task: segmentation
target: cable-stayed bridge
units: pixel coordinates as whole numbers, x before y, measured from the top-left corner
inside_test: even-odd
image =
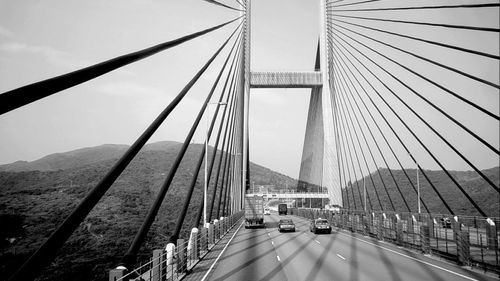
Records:
[[[303,71],[252,71],[251,60],[252,0],[237,0],[232,2],[208,1],[235,15],[234,19],[216,26],[66,74],[11,90],[0,95],[0,114],[4,114],[127,65],[213,32],[228,32],[227,39],[123,155],[78,206],[9,280],[32,280],[56,257],[59,250],[145,144],[216,60],[222,62],[217,75],[153,204],[119,265],[109,273],[110,280],[164,280],[190,279],[207,280],[495,280],[469,268],[499,274],[499,178],[483,169],[483,163],[498,164],[499,156],[499,3],[494,1],[422,1],[358,0],[348,1],[320,0],[318,15],[319,31],[317,52],[311,55],[311,69]],[[250,193],[250,95],[253,88],[311,88],[299,179],[296,193],[275,195],[289,198],[322,188],[328,193],[309,193],[306,198],[329,199],[329,204],[343,207],[335,210],[292,208],[290,218],[295,221],[297,231],[292,235],[275,231],[280,217],[275,214],[266,217],[266,229],[241,230],[245,195]],[[200,123],[211,104],[216,104],[215,111],[207,126],[205,147],[199,156],[185,200],[168,245],[159,245],[148,262],[138,261],[137,254],[144,243],[195,132],[203,129]],[[205,198],[197,209],[197,226],[188,237],[179,237],[202,164],[205,177]],[[456,161],[475,172],[474,176],[483,189],[478,193],[456,176],[452,168]],[[320,236],[309,233],[309,222],[317,218],[327,219],[334,227],[334,234]],[[437,167],[447,177],[444,183],[422,167],[422,162]],[[207,154],[210,138],[219,153]],[[416,167],[411,170],[404,167],[409,161]],[[464,204],[472,211],[463,214]],[[452,194],[444,188],[452,185]]]

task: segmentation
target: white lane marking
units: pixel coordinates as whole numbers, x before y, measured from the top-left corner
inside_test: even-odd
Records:
[[[211,271],[222,255],[226,249],[233,239],[240,229],[241,227],[244,223],[244,221],[242,221],[242,222],[236,231],[235,231],[230,239],[218,256],[209,269],[206,273],[201,280],[202,281],[206,280],[206,279]]]
[[[281,257],[277,256],[277,260],[280,262],[281,262],[280,258]]]
[[[314,240],[316,243],[321,244],[318,240]]]
[[[346,258],[345,258],[339,254],[336,254],[338,257],[344,260],[346,260]]]
[[[447,272],[461,277],[470,280],[474,281],[478,281],[478,280],[459,273],[449,270],[444,268],[425,261],[406,255],[390,249],[385,247],[380,246],[366,241],[353,236],[347,235],[342,233],[338,233],[345,236],[351,237],[362,242],[391,252],[407,258],[427,265],[440,269]]]

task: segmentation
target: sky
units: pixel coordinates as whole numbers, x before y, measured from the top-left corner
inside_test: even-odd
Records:
[[[235,18],[239,13],[199,0],[116,0],[102,1],[50,0],[44,1],[26,0],[16,1],[0,0],[0,93],[31,83],[62,74],[207,28]],[[234,29],[237,24],[231,25],[176,47],[0,116],[0,164],[9,163],[19,160],[33,161],[49,154],[105,144],[131,144],[184,86]],[[305,0],[252,0],[251,69],[255,71],[309,71],[313,69],[319,30],[319,1]],[[250,104],[250,160],[254,162],[298,179],[310,90],[298,89],[252,89]],[[192,90],[150,140],[152,142],[167,140],[183,141],[221,64],[227,53],[223,53]],[[436,116],[433,122],[460,144],[462,149],[482,168],[498,166],[498,157],[482,149],[455,130],[447,130],[450,125]],[[439,95],[436,99],[451,105],[454,115],[472,117],[464,119],[480,134],[498,148],[499,122],[486,121]],[[461,63],[498,84],[498,63],[486,65],[462,57]],[[488,107],[498,115],[498,91],[478,92],[478,102]],[[498,25],[498,12],[466,16],[471,24]],[[467,44],[481,43],[481,48],[498,54],[498,41],[466,39]],[[453,170],[470,169],[448,152],[442,155]],[[204,143],[204,126],[200,126],[194,138],[195,143]],[[454,63],[458,56],[444,57],[430,49],[429,54]],[[428,168],[437,168],[428,158],[420,157],[419,161]],[[451,40],[463,41],[463,34],[450,33]],[[414,32],[439,38],[442,34],[428,34],[427,29]],[[458,20],[446,14],[439,14],[452,22]],[[416,109],[430,111],[416,101]],[[409,168],[414,164],[406,158],[403,164]],[[465,85],[460,85],[466,91],[477,91]],[[221,1],[236,7],[236,1]],[[426,140],[431,143],[436,142],[429,134]],[[436,145],[435,151],[446,151]],[[423,154],[420,148],[414,154]],[[434,73],[430,68],[422,71]],[[422,16],[412,14],[416,19]],[[425,130],[416,125],[417,130]]]

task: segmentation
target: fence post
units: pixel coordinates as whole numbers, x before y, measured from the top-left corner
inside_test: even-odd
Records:
[[[406,232],[409,234],[414,232],[413,227],[413,216],[410,214],[406,219]]]
[[[454,216],[452,220],[452,224],[453,236],[454,241],[457,241],[458,237],[460,234],[461,228],[461,224],[458,216]],[[448,239],[447,234],[445,239]]]
[[[214,235],[214,226],[211,222],[211,224],[209,224],[208,229],[208,241],[209,245],[211,245],[215,244]]]
[[[342,210],[339,214],[340,217],[338,218],[340,219],[339,224],[340,224],[339,226],[343,229],[345,229],[345,221],[346,219],[344,210]]]
[[[222,238],[225,232],[225,229],[226,217],[221,217],[219,223],[220,229],[219,234],[219,238]]]
[[[174,267],[174,259],[176,259],[175,254],[175,245],[172,243],[168,243],[166,246],[165,250],[166,252],[166,279],[169,280],[169,278],[173,278],[174,272],[173,265]],[[170,268],[171,270],[168,269]]]
[[[369,235],[370,229],[370,224],[371,226],[370,219],[371,217],[369,212],[364,212],[363,215],[363,220],[364,230],[363,234],[366,236],[367,235]]]
[[[177,265],[177,269],[178,273],[185,273],[187,270],[187,251],[184,239],[177,239],[177,258],[178,262]]]
[[[357,232],[358,226],[358,215],[355,213],[351,215],[351,231],[355,233]]]
[[[208,223],[201,229],[200,238],[200,251],[208,251],[208,241],[207,237],[208,231],[207,226],[209,225]]]
[[[123,277],[127,274],[127,269],[123,266],[118,266],[118,267],[109,271],[109,281],[115,281]],[[121,280],[128,281],[128,278],[126,278],[124,279]]]
[[[155,281],[160,281],[163,275],[162,272],[164,268],[163,263],[163,256],[164,252],[163,249],[156,249],[154,250],[153,251],[153,258],[151,272],[152,270],[152,280]]]
[[[199,259],[199,247],[198,242],[199,236],[199,232],[198,228],[193,228],[191,232],[190,239],[188,243],[187,249],[188,251],[188,259],[196,260]]]
[[[422,250],[424,254],[430,254],[431,250],[430,245],[430,230],[431,228],[427,225],[421,225],[420,228],[420,238]]]
[[[457,241],[456,239],[457,247],[457,255],[458,259],[457,261],[459,265],[469,265],[470,261],[470,241],[469,232],[464,230],[457,233]]]
[[[215,219],[214,222],[214,237],[215,239],[219,239],[219,224],[220,224],[219,220]]]
[[[414,236],[416,239],[415,243],[416,245],[420,245],[420,226],[419,219],[418,221],[414,215],[411,216],[412,224],[412,228],[411,230],[413,234],[413,238]],[[419,217],[420,219],[420,216]]]
[[[348,226],[350,227],[348,227],[351,232],[353,232],[354,228],[353,225],[354,221],[353,223],[353,217],[352,213],[349,212],[348,215]]]
[[[488,249],[498,251],[498,237],[495,223],[491,218],[487,218],[486,233],[487,247]]]
[[[380,214],[382,215],[379,214],[378,219],[378,239],[382,241],[384,240],[385,225],[386,221],[386,217],[385,213]]]
[[[396,241],[397,245],[402,246],[403,244],[403,223],[401,217],[400,218],[399,214],[395,214],[396,220]]]
[[[434,238],[435,219],[433,218],[431,214],[429,214],[428,219],[429,235],[430,238]]]

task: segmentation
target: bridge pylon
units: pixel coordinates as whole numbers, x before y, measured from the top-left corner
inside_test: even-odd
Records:
[[[315,187],[326,188],[328,191],[330,203],[342,206],[342,196],[339,175],[338,162],[336,152],[335,125],[335,94],[332,77],[333,73],[332,65],[333,61],[327,38],[328,30],[328,16],[326,7],[328,0],[320,0],[319,22],[320,26],[319,42],[314,71],[296,72],[251,72],[250,67],[250,14],[251,0],[247,0],[245,7],[245,40],[243,56],[244,78],[243,101],[244,119],[243,124],[244,128],[243,138],[242,185],[248,188],[248,144],[249,124],[248,120],[250,88],[311,88],[311,95],[299,177],[298,191],[304,191]]]

